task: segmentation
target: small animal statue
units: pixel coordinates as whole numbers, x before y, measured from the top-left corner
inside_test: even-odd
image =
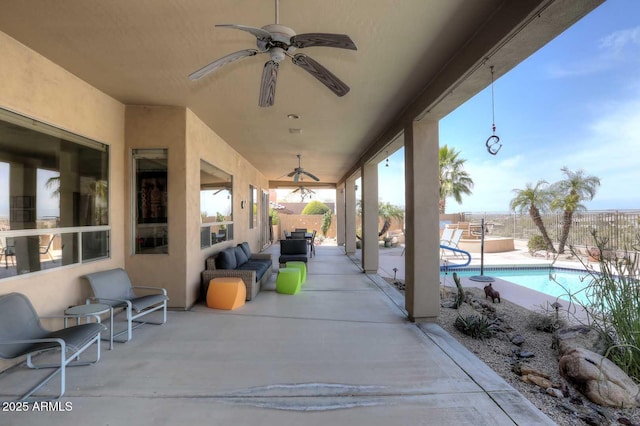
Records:
[[[493,288],[491,283],[488,284],[488,285],[484,287],[485,297],[486,298],[491,298],[493,303],[495,303],[495,299],[497,299],[499,304],[500,303],[501,303],[500,295],[498,291],[494,289]]]

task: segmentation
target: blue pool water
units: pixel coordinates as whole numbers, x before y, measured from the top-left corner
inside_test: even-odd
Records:
[[[582,290],[591,282],[592,278],[588,272],[562,268],[537,267],[539,268],[525,267],[519,267],[517,268],[484,268],[484,275],[508,281],[554,297],[559,297],[566,300],[570,300],[566,290],[575,295],[579,301],[585,301]],[[464,268],[456,270],[460,277],[467,277],[480,275],[480,268]],[[452,280],[453,271],[449,271],[448,276],[448,280]]]

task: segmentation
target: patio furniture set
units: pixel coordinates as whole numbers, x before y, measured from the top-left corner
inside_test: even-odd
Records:
[[[94,364],[100,360],[100,341],[104,332],[108,331],[109,349],[113,349],[113,339],[126,333],[126,337],[117,341],[124,342],[131,340],[133,329],[147,323],[154,324],[165,324],[167,316],[167,293],[165,289],[154,287],[133,286],[126,272],[122,269],[112,269],[83,276],[89,283],[94,295],[87,299],[85,305],[78,305],[65,310],[64,315],[39,317],[29,299],[21,293],[11,293],[0,296],[0,359],[11,360],[26,356],[26,367],[34,369],[54,369],[51,373],[39,381],[17,400],[26,402],[56,400],[64,395],[66,384],[66,367]],[[60,373],[60,386],[57,396],[35,396],[33,395],[53,378]],[[64,322],[64,328],[52,332],[43,327],[40,319],[61,318]],[[126,315],[126,328],[114,333],[113,321],[115,310]],[[54,351],[59,351],[59,357],[55,357],[51,362],[33,363],[35,356],[50,354]],[[96,360],[80,361],[80,356],[94,344],[96,344]],[[141,320],[145,315],[162,310],[162,321]],[[110,328],[105,327],[100,321],[103,314],[109,314]],[[68,319],[76,319],[76,325],[69,326]],[[144,295],[137,295],[135,290],[142,290]]]

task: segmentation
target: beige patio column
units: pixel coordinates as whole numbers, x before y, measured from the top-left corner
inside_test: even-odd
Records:
[[[378,232],[378,166],[376,162],[372,164],[368,163],[362,167],[362,232],[363,239],[362,252],[362,265],[364,272],[373,274],[377,273],[379,261]]]
[[[418,122],[413,122],[406,126],[404,134],[405,142],[405,196],[406,202],[405,267],[405,279],[406,283],[405,304],[411,321],[434,321],[439,312],[439,212],[438,208],[439,192],[439,137],[437,121],[422,120]]]
[[[344,216],[345,229],[344,233],[345,239],[345,253],[349,255],[356,253],[356,200],[355,179],[350,179],[345,180],[345,191],[344,195],[345,205],[345,218]]]
[[[344,183],[336,188],[336,219],[337,245],[342,247],[345,243],[345,187]]]

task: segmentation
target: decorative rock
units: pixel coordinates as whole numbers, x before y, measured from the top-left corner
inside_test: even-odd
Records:
[[[578,325],[569,327],[562,328],[556,331],[553,337],[553,347],[556,348],[561,356],[576,348],[584,348],[590,351],[603,355],[610,345],[608,339],[593,328],[583,325]]]
[[[523,375],[521,379],[525,382],[534,384],[540,387],[540,388],[545,389],[549,388],[552,386],[552,382],[546,378],[534,375]]]
[[[637,385],[618,367],[614,363],[598,354],[585,349],[574,349],[560,358],[559,365],[560,374],[568,380],[576,384],[588,399],[597,404],[604,406],[626,408],[632,408],[640,405],[640,391]]]
[[[550,380],[550,376],[548,374],[535,369],[527,366],[522,366],[520,367],[521,375],[533,375],[542,377]]]
[[[529,351],[521,351],[516,354],[519,358],[531,358],[535,356],[535,354]]]
[[[546,387],[545,392],[549,395],[558,398],[563,398],[564,396],[563,392],[559,389],[551,387],[547,388]]]
[[[515,345],[517,346],[521,346],[525,341],[524,336],[523,338],[520,334],[516,334],[510,337],[510,342]]]

